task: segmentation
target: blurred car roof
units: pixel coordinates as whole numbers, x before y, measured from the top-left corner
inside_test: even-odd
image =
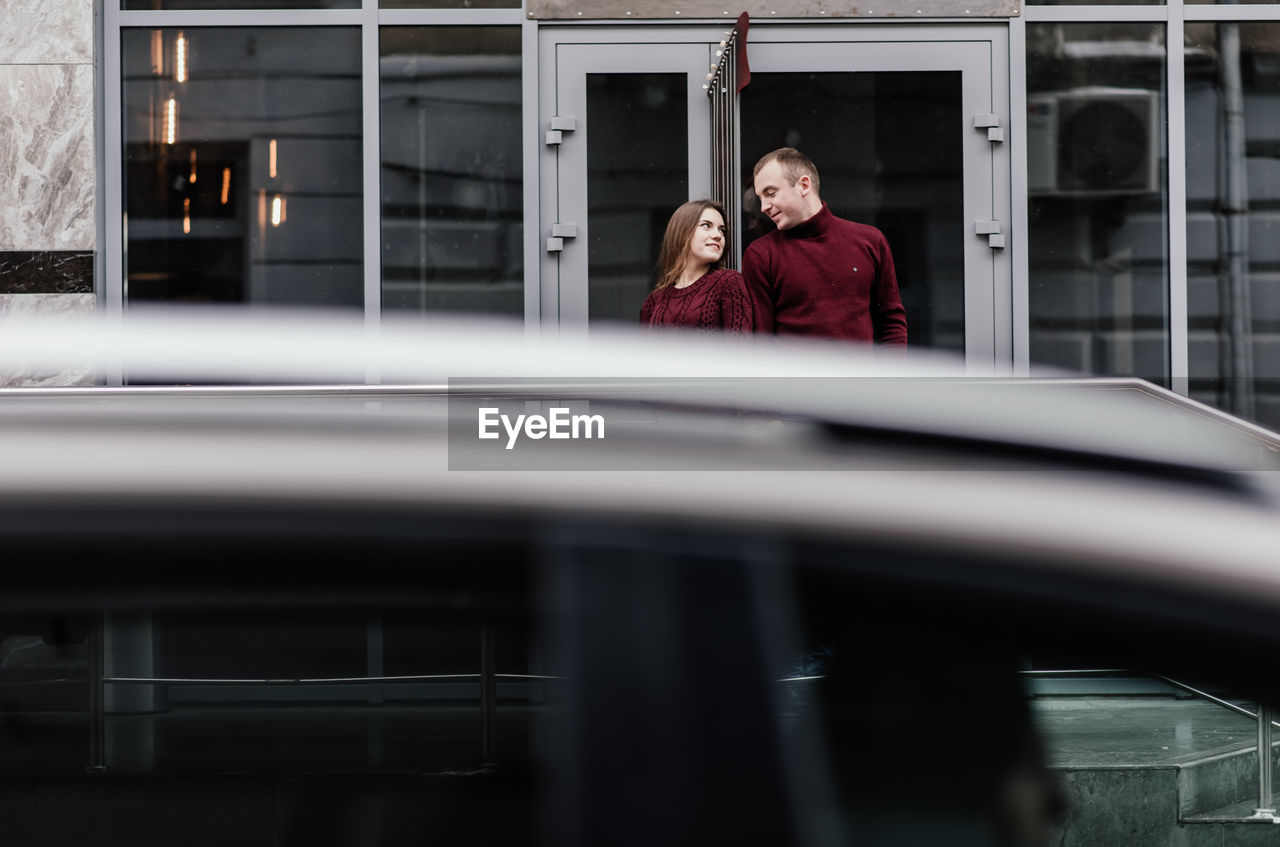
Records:
[[[14,449],[0,470],[0,498],[29,512],[51,502],[173,509],[205,504],[432,508],[489,513],[567,511],[577,514],[660,518],[864,537],[893,543],[1000,551],[1038,568],[1058,561],[1280,601],[1280,570],[1273,565],[1280,533],[1271,477],[1280,455],[1277,436],[1141,380],[1011,379],[952,358],[914,351],[909,355],[832,344],[787,344],[592,330],[591,336],[530,337],[523,327],[466,321],[386,321],[375,330],[346,315],[201,310],[132,310],[125,321],[9,322],[0,327],[0,370],[10,382],[77,367],[154,384],[121,388],[13,388],[0,391],[0,431]],[[474,400],[497,397],[519,403],[551,399],[610,411],[610,434],[585,463],[568,461],[564,450],[524,464],[491,451],[480,465],[469,461],[457,432],[475,433]]]

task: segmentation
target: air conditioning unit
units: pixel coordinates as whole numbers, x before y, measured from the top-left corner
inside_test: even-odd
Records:
[[[1149,90],[1102,87],[1086,87],[1067,90],[1028,95],[1028,188],[1031,195],[1087,196],[1144,194],[1159,191],[1162,130],[1158,93]]]

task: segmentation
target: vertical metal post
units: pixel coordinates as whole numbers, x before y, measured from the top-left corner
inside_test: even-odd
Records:
[[[1258,756],[1258,806],[1254,811],[1253,818],[1276,819],[1276,810],[1272,802],[1272,762],[1271,758],[1272,740],[1272,709],[1260,703],[1257,718]]]
[[[381,82],[379,8],[378,0],[361,0],[361,52],[362,188],[363,225],[362,229],[363,293],[364,326],[368,336],[376,338],[381,326],[382,296],[381,106],[380,91]],[[369,359],[365,366],[365,384],[381,383],[381,366]]]
[[[1168,223],[1166,242],[1168,269],[1169,370],[1172,390],[1185,396],[1189,395],[1189,357],[1188,292],[1187,155],[1185,13],[1186,3],[1170,1],[1167,5],[1166,48],[1167,201]]]
[[[1222,344],[1226,348],[1222,357],[1225,385],[1226,409],[1245,418],[1252,418],[1255,412],[1253,378],[1253,346],[1248,234],[1249,218],[1247,159],[1240,33],[1238,23],[1218,23],[1219,77],[1222,98],[1224,189],[1221,208],[1223,256],[1222,313],[1226,327]]]
[[[381,612],[376,609],[369,609],[366,615],[366,676],[374,680],[385,675],[384,651],[384,627]],[[385,747],[384,716],[378,708],[365,711],[366,741],[366,762],[370,768],[383,768],[385,763]],[[369,682],[367,693],[367,702],[370,707],[384,706],[386,693],[384,681]]]
[[[491,623],[486,621],[482,624],[481,635],[481,684],[482,762],[486,765],[496,764],[496,705],[495,634]]]
[[[106,770],[105,757],[105,720],[103,670],[103,636],[104,616],[100,613],[95,616],[89,635],[88,703],[89,738],[89,756],[88,771],[93,772],[102,772]]]
[[[384,654],[384,632],[382,616],[378,610],[370,609],[366,616],[366,677],[379,678],[385,675]],[[385,682],[371,682],[368,688],[368,705],[383,705],[385,701]]]

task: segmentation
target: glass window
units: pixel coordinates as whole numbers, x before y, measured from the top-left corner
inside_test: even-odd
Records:
[[[1141,376],[1161,383],[1168,377],[1168,297],[1167,192],[1165,138],[1165,44],[1162,24],[1090,24],[1044,23],[1027,26],[1030,353],[1032,361],[1095,374]]]
[[[381,0],[380,4],[381,8],[396,9],[478,9],[511,8],[517,9],[521,7],[521,0]]]
[[[1126,6],[1143,5],[1164,5],[1164,0],[1026,0],[1026,5],[1049,6],[1076,5],[1122,5]]]
[[[1193,23],[1186,24],[1186,103],[1189,366],[1192,395],[1200,399],[1273,428],[1280,427],[1280,282],[1280,68],[1280,23]]]
[[[15,614],[8,608],[0,616],[0,713],[5,717],[0,723],[0,776],[82,771],[87,763],[90,723],[88,707],[90,699],[90,650],[96,622],[92,614],[69,614],[64,610]]]
[[[360,34],[356,27],[127,29],[122,32],[126,302],[169,301],[361,306],[363,302]]]
[[[516,27],[388,27],[381,30],[380,54],[381,110],[382,296],[383,308],[424,312],[445,311],[523,315],[523,204],[521,134],[522,105],[520,28]]]
[[[652,284],[659,251],[669,217],[688,197],[688,122],[687,77],[683,74],[634,73],[587,74],[587,119],[591,142],[588,148],[588,185],[589,277],[588,312],[590,321],[608,320],[633,325]]]
[[[126,10],[193,10],[210,9],[243,10],[305,9],[335,9],[360,8],[361,4],[360,0],[122,0],[122,8]]]
[[[994,537],[943,548],[877,532],[877,541],[706,524],[696,511],[679,522],[551,516],[539,521],[405,510],[253,506],[253,512],[141,502],[147,509],[63,512],[83,533],[38,531],[7,540],[15,567],[0,603],[0,800],[6,805],[6,844],[94,843],[568,845],[711,844],[1072,845],[1256,844],[1247,821],[1258,794],[1256,724],[1245,714],[1276,689],[1254,659],[1275,649],[1273,605],[1097,563],[1020,548],[1004,557],[986,552]],[[103,549],[113,554],[109,575],[99,566]]]
[[[234,805],[268,828],[272,808],[244,800],[273,785],[267,775],[414,774],[403,787],[442,798],[450,775],[513,812],[529,809],[524,795],[499,796],[539,754],[534,739],[558,695],[556,669],[539,633],[537,579],[520,544],[478,537],[462,548],[426,517],[427,534],[404,546],[367,536],[359,546],[341,532],[322,541],[279,522],[268,535],[250,540],[239,534],[239,518],[222,515],[225,535],[184,538],[177,546],[115,537],[124,566],[113,585],[92,598],[63,596],[55,586],[13,588],[22,597],[0,609],[1,776],[45,774],[73,775],[100,765],[111,775],[185,775],[187,800],[218,795],[216,774],[257,774],[262,779],[239,779]],[[151,569],[161,562],[231,562],[252,551],[255,561],[273,563],[265,572],[199,565],[183,569],[182,587]],[[524,833],[530,821],[496,814],[491,821],[499,831]],[[479,779],[498,770],[506,772],[509,784]],[[488,826],[471,818],[464,827],[478,836]],[[386,798],[395,813],[400,800],[393,789]],[[429,575],[408,564],[430,560]],[[260,843],[226,837],[206,843]],[[101,699],[92,696],[99,674]]]

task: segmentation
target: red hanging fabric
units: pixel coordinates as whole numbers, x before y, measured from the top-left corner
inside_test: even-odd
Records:
[[[740,93],[744,87],[749,84],[751,76],[747,55],[747,34],[749,26],[749,14],[744,11],[739,17],[735,26],[737,37],[735,43],[735,56],[737,68],[737,80],[736,93]]]

